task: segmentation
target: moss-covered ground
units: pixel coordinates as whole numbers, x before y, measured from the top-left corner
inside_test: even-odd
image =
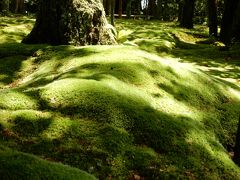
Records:
[[[0,172],[2,178],[4,174],[7,179],[63,179],[77,179],[94,178],[82,171],[85,171],[100,179],[240,179],[240,169],[231,159],[240,109],[239,65],[240,61],[239,45],[235,45],[228,51],[220,51],[219,43],[207,38],[207,32],[205,27],[198,26],[193,30],[187,30],[181,29],[172,23],[164,23],[155,21],[125,20],[116,22],[119,31],[118,40],[121,44],[117,46],[89,46],[85,47],[36,45],[24,45],[19,42],[30,30],[35,21],[25,17],[12,18],[0,17],[0,31]]]

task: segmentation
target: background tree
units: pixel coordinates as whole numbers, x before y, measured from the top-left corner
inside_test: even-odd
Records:
[[[110,29],[107,29],[107,22],[103,8],[101,0],[68,0],[70,1],[62,0],[39,0],[39,10],[37,16],[36,22],[34,27],[30,34],[22,41],[25,43],[49,43],[54,45],[65,44],[83,45],[110,44],[114,44],[115,40],[113,35]]]
[[[132,5],[131,7],[132,1],[133,0],[127,0],[126,9],[126,13],[128,18],[132,17],[131,16],[131,9]]]
[[[156,14],[156,18],[160,20],[164,19],[163,18],[163,0],[157,0]]]
[[[15,13],[23,13],[24,11],[24,0],[15,0]]]
[[[235,40],[240,41],[240,2],[239,0],[238,6],[236,12],[236,14],[234,18],[233,27],[233,38],[234,36]]]
[[[114,21],[115,7],[115,0],[110,0],[110,7],[111,15],[110,13],[111,17],[111,23],[114,27]]]
[[[217,0],[207,0],[208,8],[208,21],[209,31],[209,35],[213,35],[215,37],[219,36],[218,35],[218,27],[217,12]]]
[[[183,2],[182,13],[181,13],[182,15],[180,23],[180,26],[186,28],[190,29],[193,28],[193,24],[194,8],[195,0],[184,0]]]
[[[122,8],[123,4],[123,0],[119,0],[118,7],[118,14],[119,18],[122,18],[122,13],[123,9]]]
[[[148,15],[156,17],[156,11],[157,7],[156,0],[149,0],[148,3],[148,8],[147,12],[149,13],[147,13]]]
[[[5,14],[7,14],[9,11],[9,0],[1,0],[0,5],[0,12],[1,12]]]
[[[103,4],[106,14],[107,15],[111,14],[109,13],[110,9],[111,2],[110,1],[112,0],[103,0]]]
[[[240,0],[225,0],[225,8],[224,13],[221,24],[221,28],[220,37],[221,41],[228,45],[229,44],[231,43],[231,40],[233,36],[233,29],[234,17],[236,16],[237,10],[239,7],[238,5]]]

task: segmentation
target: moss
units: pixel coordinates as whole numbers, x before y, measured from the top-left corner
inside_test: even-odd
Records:
[[[0,161],[1,163],[0,167],[0,172],[1,178],[6,179],[70,179],[90,179],[96,179],[95,177],[90,175],[85,172],[69,166],[63,165],[59,163],[48,162],[39,158],[35,156],[23,153],[20,153],[1,146],[0,149]]]
[[[135,44],[134,46],[89,46],[85,47],[63,46],[33,46],[14,44],[1,44],[0,49],[5,58],[15,53],[17,58],[19,54],[26,53],[24,57],[18,61],[11,58],[1,63],[2,75],[7,76],[12,80],[6,81],[0,80],[3,84],[0,93],[0,141],[2,146],[38,156],[43,157],[49,161],[57,161],[86,171],[101,179],[111,178],[122,179],[137,177],[149,179],[164,179],[189,178],[206,179],[210,178],[221,179],[238,179],[240,170],[232,161],[227,151],[234,145],[235,131],[233,127],[237,124],[239,112],[240,98],[240,90],[237,83],[232,83],[211,75],[192,63],[181,63],[183,57],[190,62],[198,62],[200,54],[196,51],[205,52],[205,58],[213,58],[215,66],[220,66],[222,61],[217,61],[223,54],[216,54],[217,49],[208,45],[194,45],[195,41],[205,38],[195,36],[202,28],[187,32],[181,30],[181,40],[173,36],[177,27],[170,23],[135,21],[128,20],[120,26],[128,28],[135,26],[136,31],[128,35],[128,40]],[[158,41],[159,48],[168,48],[163,54],[152,49],[151,44]],[[7,71],[5,67],[17,61],[18,63]],[[138,25],[151,29],[147,34]],[[201,47],[208,47],[215,51],[211,52]],[[138,43],[143,35],[145,43]],[[231,52],[238,53],[234,47]],[[178,52],[181,56],[175,59]],[[141,50],[145,44],[147,49]]]

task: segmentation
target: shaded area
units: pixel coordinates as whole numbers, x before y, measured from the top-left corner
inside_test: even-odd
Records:
[[[45,45],[30,46],[24,45],[19,43],[24,36],[30,31],[33,25],[34,21],[25,17],[16,17],[12,18],[6,17],[0,17],[0,66],[1,70],[0,75],[0,89],[7,85],[12,83],[14,81],[21,78],[25,74],[18,74],[23,70],[24,63],[29,66],[32,64],[27,64],[24,62],[31,62],[30,58],[34,57],[34,52],[44,47]]]
[[[96,178],[78,169],[63,165],[55,163],[51,163],[40,159],[35,156],[18,152],[17,151],[13,151],[7,148],[0,146],[0,172],[1,178],[6,179],[43,179],[70,179],[68,180],[75,179],[84,179],[88,180],[92,179],[96,179]]]
[[[3,87],[12,83],[18,79],[20,79],[30,72],[34,70],[35,69],[37,64],[34,64],[33,62],[35,54],[36,51],[42,48],[44,48],[45,45],[32,46],[28,46],[17,43],[1,43],[0,46],[0,66],[1,70],[0,75],[0,88],[4,88]],[[22,70],[26,70],[25,72]],[[28,66],[27,68],[25,67]]]

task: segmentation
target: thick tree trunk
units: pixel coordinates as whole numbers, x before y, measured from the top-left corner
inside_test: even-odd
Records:
[[[148,15],[152,15],[152,16],[156,17],[156,13],[157,5],[155,0],[149,0],[148,5]]]
[[[240,1],[239,1],[237,10],[236,11],[236,15],[234,19],[233,28],[233,37],[238,41],[240,41]]]
[[[225,0],[225,7],[224,14],[222,20],[221,26],[220,39],[223,43],[227,44],[227,45],[231,43],[231,41],[233,34],[233,27],[234,17],[236,13],[235,13],[237,9],[239,1],[240,0]]]
[[[195,0],[184,0],[182,12],[182,17],[181,19],[180,26],[186,28],[190,29],[193,28],[193,22],[194,10]]]
[[[141,5],[141,0],[133,0],[132,3],[132,7],[131,11],[132,9],[132,14],[137,15],[141,14],[141,8],[142,10]]]
[[[240,117],[239,115],[238,130],[237,128],[236,141],[234,151],[234,157],[233,159],[235,163],[239,166],[240,166]]]
[[[218,35],[218,27],[217,12],[217,0],[208,0],[208,21],[209,29],[209,33],[210,37],[212,35],[215,37],[219,36]]]
[[[24,11],[24,0],[15,0],[15,13],[23,13]]]
[[[39,11],[37,15],[37,19],[34,27],[32,31],[23,41],[23,43],[48,43],[54,45],[66,44],[83,45],[111,44],[115,44],[115,40],[111,30],[107,28],[107,22],[101,1],[99,0],[39,0]]]

